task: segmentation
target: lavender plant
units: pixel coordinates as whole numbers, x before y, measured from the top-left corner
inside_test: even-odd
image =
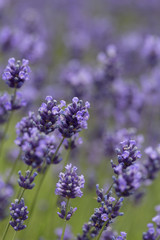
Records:
[[[159,149],[160,135],[159,129],[160,89],[160,60],[159,12],[160,4],[158,0],[148,1],[144,0],[118,1],[113,0],[87,1],[62,0],[56,1],[47,0],[43,1],[20,1],[0,0],[0,70],[2,74],[0,85],[0,174],[0,229],[2,240],[15,239],[15,233],[18,239],[48,240],[53,239],[114,240],[159,239],[159,209],[152,223],[148,224],[148,230],[142,235],[142,230],[150,217],[153,207],[159,199],[158,193],[159,189],[160,153]],[[84,185],[84,174],[85,180],[84,198],[80,199]],[[73,197],[76,208],[69,205]],[[69,226],[64,227],[69,220],[72,228],[72,233]],[[17,145],[15,157],[13,141]],[[115,229],[121,229],[126,232],[117,233]],[[79,177],[77,170],[81,171],[83,175]],[[125,217],[119,218],[124,211]],[[54,185],[58,186],[54,194]],[[11,202],[11,211],[7,208]],[[80,149],[78,145],[82,143],[83,138],[83,144]],[[59,181],[56,179],[60,171]],[[97,197],[95,202],[95,187]],[[10,214],[10,220],[6,217]],[[64,220],[64,226],[60,225]],[[26,228],[25,232],[20,230]],[[56,227],[60,228],[55,232]],[[122,202],[124,206],[122,211]]]

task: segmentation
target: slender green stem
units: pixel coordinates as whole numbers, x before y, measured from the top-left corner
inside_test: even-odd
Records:
[[[8,183],[10,180],[15,170],[19,159],[21,154],[21,151],[19,151],[19,153],[16,159],[10,172],[7,178],[6,182]]]
[[[0,152],[0,157],[1,157],[3,149],[3,148],[5,141],[4,141],[8,131],[10,124],[13,114],[13,109],[6,124],[3,134],[1,139]],[[14,91],[13,100],[13,104],[14,104],[16,97],[16,90],[17,90],[15,87]]]
[[[12,240],[14,240],[16,235],[17,231],[15,231],[13,236]]]
[[[33,211],[35,208],[35,206],[39,193],[45,178],[49,169],[49,166],[48,166],[44,173],[41,177],[41,179],[35,194],[31,207],[30,212],[30,218],[31,220],[31,216],[33,212]],[[55,153],[54,154],[53,158],[52,159],[52,163],[59,150],[65,138],[63,136],[63,138],[57,148]]]
[[[104,230],[106,226],[110,219],[108,219],[103,225],[101,229],[97,238],[97,240],[99,240],[102,234],[102,233]]]
[[[113,182],[105,194],[108,194],[112,188],[114,183]]]
[[[65,217],[65,221],[62,234],[61,236],[61,240],[65,239],[64,238],[65,231],[66,227],[66,222],[67,224],[66,218],[68,210],[69,202],[70,198],[67,199],[66,210]]]
[[[66,164],[67,165],[70,155],[71,151],[71,147],[69,142],[69,147],[67,153],[66,158],[64,162],[63,169],[62,171],[66,170],[65,169]]]
[[[44,181],[46,174],[44,174],[48,171],[46,169],[46,172],[42,175],[38,186],[36,192],[34,196],[34,199],[33,199],[30,211],[30,220],[32,215],[37,199],[39,194],[39,192],[41,187]]]
[[[54,154],[53,158],[52,159],[52,163],[57,154],[65,138],[66,137],[63,137],[60,143],[57,148],[55,153]]]
[[[8,230],[10,226],[10,222],[12,219],[12,217],[11,217],[7,225],[3,235],[1,239],[2,240],[4,240],[7,234]]]

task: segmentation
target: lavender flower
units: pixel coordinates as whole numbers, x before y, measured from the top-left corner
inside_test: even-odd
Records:
[[[99,61],[104,65],[104,78],[106,81],[107,82],[111,82],[115,80],[119,75],[120,71],[120,63],[117,56],[117,50],[115,46],[113,45],[109,45],[106,50],[106,53],[100,53],[98,56]]]
[[[11,214],[12,220],[11,219],[10,224],[14,229],[15,231],[19,231],[25,229],[26,227],[26,225],[24,225],[24,221],[28,218],[27,214],[29,213],[27,210],[27,208],[24,203],[24,199],[22,198],[20,201],[20,203],[18,199],[15,200],[15,203],[11,203],[10,212],[10,216]]]
[[[18,172],[19,176],[18,182],[19,186],[25,189],[33,189],[33,188],[35,185],[35,183],[33,183],[34,180],[37,175],[37,171],[36,173],[35,171],[31,177],[31,173],[28,169],[26,172],[25,178],[23,175],[22,177],[21,171]]]
[[[127,167],[132,165],[136,160],[141,158],[141,154],[136,145],[136,141],[134,140],[126,140],[120,143],[121,147],[122,148],[117,148],[116,150],[118,158],[118,162],[122,164],[123,168],[127,168]]]
[[[125,232],[121,232],[121,236],[117,236],[119,237],[115,238],[115,240],[126,240],[126,238],[127,234]],[[114,237],[113,239],[114,240]]]
[[[3,79],[9,87],[14,88],[20,88],[24,83],[24,82],[29,80],[29,75],[30,69],[28,65],[29,61],[25,59],[22,60],[22,62],[19,60],[16,62],[15,58],[11,58],[8,60],[8,64],[4,71],[2,78],[4,78]]]
[[[145,60],[146,60],[147,64],[148,65],[152,67],[156,66],[159,62],[160,58],[160,39],[159,37],[150,35],[151,36],[147,36],[145,40],[143,49],[142,50],[142,55]]]
[[[107,133],[104,138],[104,142],[105,154],[107,156],[113,156],[116,152],[115,148],[116,150],[119,146],[119,143],[125,141],[135,139],[136,141],[137,147],[139,147],[140,149],[142,142],[143,144],[144,139],[143,135],[139,134],[137,134],[137,130],[135,128],[131,128],[127,129],[125,128],[123,128],[117,131]]]
[[[5,184],[5,183],[0,176],[0,220],[2,220],[6,217],[7,213],[7,209],[9,204],[10,198],[12,197],[13,193],[13,188],[9,185]]]
[[[44,161],[46,164],[50,164],[51,162],[52,161],[56,163],[57,163],[62,160],[58,158],[58,156],[55,157],[55,159],[52,159],[53,155],[54,156],[56,149],[56,144],[55,137],[46,135],[44,133],[38,132],[40,131],[36,128],[32,128],[29,133],[25,133],[21,141],[23,143],[21,147],[22,147],[23,155],[23,161],[28,165],[30,165],[34,168],[42,167],[41,166]]]
[[[153,223],[150,223],[146,226],[148,227],[148,231],[143,233],[143,240],[157,240],[160,235],[160,205],[155,208],[157,212],[157,214],[153,219],[152,217],[152,221],[156,224],[156,227],[154,227]]]
[[[2,124],[6,122],[8,117],[8,113],[10,109],[11,111],[11,105],[9,97],[7,93],[4,93],[4,94],[0,96],[0,124]]]
[[[107,194],[105,195],[103,189],[99,189],[99,185],[96,186],[97,202],[100,203],[100,207],[99,208],[95,208],[94,213],[90,218],[89,222],[83,225],[83,232],[82,236],[78,235],[77,239],[80,240],[89,239],[87,238],[92,238],[96,237],[104,225],[104,223],[106,224],[104,230],[106,230],[116,217],[121,216],[124,214],[120,212],[119,211],[122,205],[123,199],[124,198],[121,198],[116,201],[116,199],[115,198],[111,196],[111,191]]]
[[[66,105],[65,101],[61,101],[61,104],[59,105],[57,105],[57,101],[52,98],[51,96],[47,96],[46,99],[46,103],[42,103],[42,104],[38,111],[39,112],[38,119],[38,128],[41,132],[45,132],[47,134],[54,131],[57,127],[56,123],[59,117],[61,108]]]
[[[115,232],[114,233],[110,227],[108,227],[106,231],[104,231],[102,235],[101,240],[113,240],[117,235]]]
[[[77,167],[73,166],[72,168],[72,164],[68,164],[65,168],[66,168],[66,172],[64,173],[61,172],[59,175],[59,180],[56,186],[55,194],[58,195],[62,196],[66,198],[72,198],[81,197],[83,194],[81,190],[81,188],[84,188],[84,184],[85,182],[84,177],[83,175],[79,176],[77,174]]]
[[[61,113],[59,123],[59,130],[63,137],[69,138],[76,133],[81,131],[82,129],[86,129],[87,127],[87,121],[89,118],[88,108],[90,108],[90,106],[89,102],[85,102],[85,106],[83,106],[83,101],[78,99],[79,98],[75,97],[72,99],[72,103],[67,106],[64,111],[61,111]]]
[[[13,46],[14,48],[15,42],[15,35],[11,28],[8,26],[3,26],[3,27],[0,32],[0,47],[2,50],[4,52],[12,50]]]
[[[23,137],[26,132],[29,136],[31,133],[31,129],[37,126],[37,119],[33,112],[29,112],[28,116],[23,118],[22,119],[21,121],[17,123],[16,128],[17,137],[15,141],[15,142],[18,146],[22,146],[24,142],[24,141]]]
[[[74,208],[70,207],[70,209],[66,214],[66,202],[65,201],[61,202],[61,207],[59,211],[61,211],[56,213],[58,214],[60,218],[67,220],[66,221],[70,220],[70,219],[74,213],[77,209],[76,207]]]
[[[65,230],[64,239],[65,240],[71,240],[73,237],[73,233],[72,235],[71,229],[69,225],[67,225]],[[61,228],[57,228],[55,231],[57,238],[57,240],[60,240],[62,233],[63,229]]]
[[[145,153],[147,154],[147,157],[143,164],[145,169],[145,173],[144,177],[147,184],[154,180],[156,178],[157,174],[160,170],[160,145],[159,145],[154,149],[151,147],[149,147],[145,149]]]
[[[139,164],[134,164],[130,166],[125,169],[124,170],[121,164],[115,168],[114,167],[114,171],[117,175],[117,177],[113,176],[114,184],[114,186],[117,196],[124,196],[126,197],[132,194],[141,186],[142,180],[142,175],[141,168]]]

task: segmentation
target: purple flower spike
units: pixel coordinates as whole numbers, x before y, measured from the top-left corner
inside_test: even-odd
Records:
[[[15,201],[15,203],[11,203],[10,212],[10,216],[11,214],[12,220],[11,219],[10,224],[14,229],[15,231],[19,231],[25,229],[26,227],[26,225],[24,225],[24,221],[29,217],[27,216],[29,212],[28,213],[27,208],[24,203],[24,199],[22,198],[20,202],[19,201],[17,198]]]
[[[87,129],[87,122],[89,118],[88,108],[90,108],[90,106],[89,102],[86,102],[84,107],[83,105],[83,101],[78,99],[79,98],[75,97],[72,99],[72,103],[67,106],[64,111],[62,109],[61,114],[59,121],[59,130],[62,135],[67,138],[69,138],[73,136],[75,134],[79,132],[83,129]]]
[[[57,127],[56,123],[59,117],[60,113],[61,107],[65,106],[65,101],[62,100],[60,105],[57,105],[57,101],[52,98],[51,96],[47,96],[46,99],[46,103],[42,103],[42,104],[38,111],[39,112],[38,119],[38,126],[39,130],[46,133],[47,134],[54,131]]]
[[[8,111],[11,110],[11,105],[9,97],[10,96],[6,93],[4,93],[4,94],[0,96],[0,124],[2,124],[6,122],[8,117]]]
[[[35,183],[33,183],[34,180],[37,175],[37,172],[34,172],[32,176],[30,176],[31,172],[29,170],[27,171],[26,172],[26,176],[24,177],[22,176],[21,171],[18,172],[19,176],[18,183],[20,187],[27,189],[33,189],[33,188],[35,185]]]
[[[62,202],[61,203],[61,207],[60,212],[57,212],[57,214],[58,214],[60,218],[65,219],[66,219],[66,221],[70,220],[70,219],[74,213],[77,209],[76,207],[74,208],[70,207],[70,209],[67,213],[66,215],[66,202],[64,201]]]
[[[59,175],[59,180],[56,186],[55,194],[58,195],[68,198],[72,198],[81,197],[83,194],[81,190],[81,188],[84,188],[84,184],[85,182],[84,177],[83,175],[79,176],[77,174],[77,169],[74,165],[72,168],[72,164],[70,164],[65,167],[66,168],[66,172],[64,173],[61,172]]]
[[[125,232],[121,232],[121,236],[118,236],[115,240],[126,240],[126,236],[128,235]],[[114,239],[113,239],[114,240]]]
[[[67,225],[65,230],[64,239],[65,240],[69,240],[73,239],[73,235],[71,231],[71,229],[69,225]],[[57,228],[55,231],[55,232],[57,236],[57,240],[60,240],[61,238],[61,237],[63,230],[62,228]]]
[[[136,145],[136,141],[134,140],[126,140],[122,142],[121,141],[121,146],[120,150],[118,147],[116,150],[118,158],[118,162],[123,165],[123,168],[125,168],[133,164],[136,160],[141,158],[141,154]]]
[[[2,76],[3,79],[9,87],[14,88],[20,88],[24,83],[24,82],[29,80],[29,75],[30,69],[29,65],[28,67],[29,61],[25,59],[22,60],[22,62],[19,60],[16,62],[15,58],[11,58],[8,60],[8,64],[4,71],[3,75]]]

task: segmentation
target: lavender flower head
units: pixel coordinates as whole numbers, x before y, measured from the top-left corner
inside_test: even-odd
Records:
[[[37,175],[37,172],[34,172],[32,176],[30,175],[31,173],[28,169],[26,172],[26,176],[24,177],[21,173],[21,171],[18,172],[19,176],[18,182],[19,186],[25,189],[33,189],[33,188],[35,185],[35,183],[33,183],[34,180]]]
[[[156,66],[159,62],[160,58],[160,39],[159,37],[150,35],[151,36],[147,36],[144,43],[144,47],[143,47],[142,51],[143,59],[144,57],[148,65],[152,67]]]
[[[131,195],[132,194],[141,186],[143,175],[143,170],[144,170],[141,164],[134,162],[137,160],[141,157],[141,154],[136,145],[136,142],[133,140],[128,140],[121,142],[121,149],[117,149],[118,161],[118,165],[114,164],[111,160],[112,167],[116,176],[113,176],[114,183],[113,187],[114,186],[116,193],[118,197],[122,196],[126,197]]]
[[[113,240],[115,239],[116,240],[126,240],[126,238],[127,234],[125,232],[121,232],[121,236],[116,237],[118,238],[113,238]]]
[[[35,168],[41,167],[44,161],[48,164],[50,164],[53,156],[56,150],[56,146],[55,137],[46,135],[44,133],[38,132],[40,131],[36,128],[32,128],[30,131],[30,132],[24,134],[24,135],[21,142],[24,144],[20,147],[22,147],[23,155],[23,160],[27,165],[31,165],[34,169]],[[57,164],[57,160],[56,158],[56,162]]]
[[[111,82],[115,80],[119,75],[120,71],[119,61],[117,55],[117,50],[115,46],[113,45],[109,45],[106,50],[106,53],[100,53],[98,56],[98,60],[103,64],[104,68],[104,77],[107,82]]]
[[[24,141],[23,137],[25,133],[31,134],[31,129],[37,126],[37,121],[36,117],[33,112],[29,112],[28,116],[21,119],[21,121],[17,123],[16,127],[16,131],[17,137],[15,141],[15,142],[18,146],[22,146]]]
[[[61,108],[66,105],[65,101],[62,100],[60,105],[57,105],[57,101],[52,98],[51,96],[47,96],[45,100],[46,100],[46,103],[42,103],[42,104],[38,111],[39,112],[38,119],[38,126],[39,130],[46,133],[47,134],[55,130],[57,127],[56,123],[59,117]]]
[[[66,202],[64,201],[62,202],[61,203],[61,209],[57,213],[59,217],[66,220],[66,221],[70,220],[70,219],[74,213],[77,209],[78,208],[74,207],[76,208],[70,207],[70,209],[66,214]]]
[[[65,173],[62,173],[62,171],[59,175],[59,180],[56,186],[55,194],[67,198],[72,198],[81,197],[83,194],[81,190],[81,188],[85,188],[84,187],[85,180],[83,175],[79,176],[77,174],[77,167],[73,166],[72,168],[72,164],[69,164],[65,166],[66,170]]]
[[[73,235],[71,231],[71,229],[69,225],[67,225],[65,230],[64,239],[65,240],[69,240],[73,239]],[[55,231],[55,232],[57,236],[57,240],[60,240],[61,238],[62,233],[63,229],[61,228],[57,228]]]
[[[142,180],[142,176],[141,166],[138,164],[134,164],[130,166],[125,169],[123,169],[121,164],[115,168],[114,171],[117,175],[117,177],[113,176],[114,183],[113,187],[114,186],[116,193],[118,197],[122,196],[127,197],[131,195],[141,186]]]
[[[126,140],[120,143],[121,147],[122,148],[117,148],[116,150],[118,158],[119,165],[120,163],[124,166],[122,167],[125,168],[132,165],[136,160],[141,158],[141,154],[136,145],[136,141],[134,140]]]
[[[0,124],[6,123],[4,122],[7,120],[8,116],[8,111],[11,110],[11,105],[9,97],[7,93],[4,93],[4,94],[0,96]]]
[[[145,149],[145,154],[146,152],[147,157],[144,162],[143,164],[145,169],[145,173],[144,178],[145,176],[145,183],[148,185],[149,184],[156,178],[157,174],[160,170],[160,145],[159,145],[154,149],[151,147],[149,147]]]
[[[89,222],[83,225],[83,232],[82,236],[78,235],[78,240],[88,239],[88,237],[91,239],[96,237],[97,236],[104,225],[104,223],[106,224],[104,230],[106,230],[116,217],[124,215],[123,214],[123,213],[119,211],[122,205],[123,199],[124,198],[119,198],[116,202],[116,199],[115,198],[111,196],[111,191],[107,194],[105,194],[103,189],[99,189],[99,185],[97,184],[96,186],[97,202],[100,203],[100,207],[94,209],[94,213],[90,218]]]
[[[24,221],[29,217],[27,216],[29,212],[28,213],[27,208],[24,203],[24,199],[22,198],[20,201],[20,203],[18,199],[15,200],[15,203],[11,203],[10,212],[10,216],[11,214],[12,220],[11,219],[10,224],[14,229],[15,231],[19,231],[25,229],[26,227],[26,225],[24,225]]]
[[[152,218],[152,221],[157,225],[155,226],[154,227],[153,223],[150,223],[146,226],[148,227],[148,231],[143,233],[143,240],[157,240],[160,236],[160,205],[158,205],[158,207],[157,205],[155,209],[157,213],[157,215],[156,216]]]
[[[78,99],[79,98],[75,97],[72,99],[72,103],[67,106],[64,111],[62,109],[59,121],[59,130],[63,137],[69,138],[76,133],[79,132],[83,129],[87,129],[87,122],[89,118],[88,108],[90,108],[90,104],[89,102],[85,102],[85,105],[83,105],[83,101]]]
[[[9,87],[14,88],[20,88],[24,83],[24,82],[29,80],[29,76],[30,68],[28,65],[29,61],[25,59],[22,59],[22,63],[20,60],[16,61],[15,58],[11,58],[8,60],[8,64],[3,73],[2,78],[6,83]]]

